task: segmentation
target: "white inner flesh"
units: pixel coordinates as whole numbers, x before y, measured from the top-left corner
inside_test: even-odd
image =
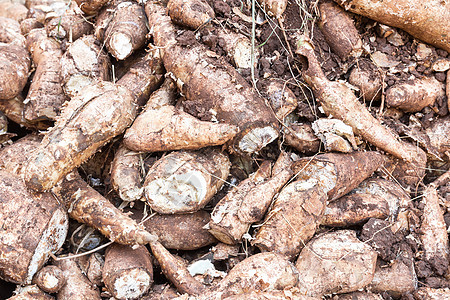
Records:
[[[117,33],[112,35],[110,42],[110,46],[114,51],[115,56],[118,60],[122,60],[128,56],[132,51],[132,46],[131,39],[128,35],[121,33]]]
[[[295,187],[298,189],[306,189],[311,187],[311,184],[315,184],[316,182],[322,187],[324,192],[327,193],[335,187],[337,180],[337,178],[333,164],[328,163],[324,162],[313,162],[307,166],[301,171],[299,172],[299,176],[307,179],[305,182],[303,187],[299,184]]]
[[[250,68],[251,66],[251,45],[247,42],[249,41],[242,40],[237,43],[237,44],[233,58],[235,62],[237,68],[243,68],[241,69]],[[255,52],[255,61],[257,58],[257,56]]]
[[[59,281],[57,277],[52,274],[44,274],[43,281],[44,286],[49,289],[53,289],[57,287]]]
[[[50,256],[50,252],[54,253],[59,250],[62,246],[65,240],[68,230],[68,215],[61,209],[57,209],[53,215],[46,229],[41,236],[39,244],[36,248],[30,263],[28,267],[28,275],[25,283],[30,284],[33,276],[40,269]]]
[[[178,212],[189,211],[193,208],[205,198],[207,189],[207,183],[202,173],[198,171],[192,171],[184,174],[176,174],[169,177],[156,179],[149,183],[145,188],[146,196],[150,201],[152,208],[157,211],[172,212]]]
[[[253,153],[261,149],[274,140],[278,137],[278,133],[275,129],[270,126],[265,126],[267,127],[253,129],[242,138],[239,142],[239,147],[241,151],[249,153]]]
[[[151,282],[151,278],[147,272],[141,269],[134,269],[127,272],[123,275],[117,278],[114,283],[114,289],[116,293],[115,297],[118,299],[134,299],[138,298],[147,291],[150,286]]]
[[[67,95],[71,96],[69,97],[73,97],[76,95],[83,89],[87,86],[91,84],[93,80],[90,78],[86,76],[79,74],[77,74],[70,77],[65,86],[64,89]]]

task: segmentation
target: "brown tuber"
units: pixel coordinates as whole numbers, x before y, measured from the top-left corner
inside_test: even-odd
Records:
[[[123,60],[132,54],[136,50],[144,46],[147,39],[146,36],[148,32],[144,10],[141,5],[134,1],[120,0],[114,0],[111,4],[103,9],[103,13],[100,14],[97,19],[96,28],[97,38],[105,43],[108,52],[118,60]]]
[[[271,165],[269,161],[264,161],[256,172],[252,173],[248,178],[242,181],[236,186],[228,192],[226,196],[221,199],[216,205],[211,215],[211,220],[208,225],[209,232],[222,242],[229,244],[235,244],[241,241],[242,235],[248,231],[250,222],[244,222],[239,219],[238,214],[240,208],[245,198],[251,191],[253,189],[270,178],[271,172]]]
[[[164,8],[149,0],[145,7],[150,27],[152,28],[155,45],[160,48],[166,70],[174,76],[181,91],[185,95],[186,99],[183,103],[185,111],[204,120],[217,121],[239,126],[240,131],[231,142],[231,147],[234,152],[249,154],[256,152],[278,137],[278,126],[274,115],[264,101],[239,73],[231,66],[223,60],[215,60],[208,56],[206,48],[196,42],[187,48],[177,43],[176,36],[176,29],[165,12]]]
[[[37,271],[42,267],[52,254],[59,250],[64,242],[68,231],[68,218],[67,214],[56,198],[49,193],[33,193],[26,188],[20,178],[3,170],[0,170],[0,216],[2,223],[0,234],[0,278],[7,281],[23,284],[29,284]]]
[[[228,273],[226,277],[222,280],[213,288],[209,297],[214,299],[213,295],[219,296],[223,299],[228,296],[237,295],[253,291],[259,291],[282,290],[292,288],[296,286],[299,280],[299,273],[292,263],[283,256],[272,252],[266,252],[253,255],[245,259],[239,263]]]
[[[62,57],[61,62],[61,73],[65,94],[72,98],[85,88],[96,81],[108,81],[111,63],[109,58],[105,52],[102,49],[93,35],[85,35],[72,43]]]
[[[228,157],[224,154],[212,149],[206,149],[206,151],[200,152],[192,152],[184,151],[174,152],[162,158],[153,165],[148,172],[144,184],[144,190],[145,196],[151,208],[160,213],[166,214],[194,212],[204,207],[224,183],[229,174],[229,170],[231,165]]]
[[[48,293],[52,293],[53,294],[58,292],[66,283],[66,279],[61,269],[54,265],[47,265],[37,272],[33,279],[33,283],[34,283],[38,286],[44,291]]]
[[[382,85],[380,72],[374,64],[370,60],[364,59],[360,59],[353,68],[350,73],[348,81],[351,84],[355,86],[359,89],[360,95],[364,101],[378,101],[381,97]]]
[[[107,248],[105,255],[105,262],[103,268],[103,281],[108,291],[117,299],[138,299],[144,295],[150,288],[153,282],[153,268],[150,254],[146,247],[142,245],[133,250],[130,246],[113,244]]]
[[[397,0],[386,0],[382,2],[375,0],[334,0],[339,4],[351,12],[362,15],[384,24],[402,29],[417,38],[444,50],[450,53],[450,24],[448,21],[450,18],[450,3],[443,1]]]
[[[94,189],[87,184],[76,172],[67,175],[65,179],[57,186],[52,190],[67,208],[69,212],[70,217],[80,222],[88,225],[98,230],[104,235],[112,241],[122,244],[132,245],[139,244],[145,244],[156,239],[156,237],[144,230],[143,226],[138,224],[132,219],[123,213],[110,202]]]
[[[86,299],[95,300],[101,300],[100,292],[97,286],[90,282],[88,278],[83,274],[79,266],[76,258],[71,258],[69,256],[54,262],[54,265],[61,269],[66,279],[66,283],[58,293],[57,296],[57,300],[82,300]]]
[[[45,29],[40,28],[31,30],[27,37],[27,47],[31,55],[33,62],[37,67],[25,101],[24,114],[25,119],[33,122],[45,120],[55,120],[60,113],[62,105],[66,100],[61,83],[61,59],[63,54],[59,43],[51,38],[47,37]]]
[[[69,7],[61,16],[54,12],[46,14],[45,20],[46,24],[45,25],[46,30],[49,37],[53,37],[59,39],[66,39],[71,42],[76,40],[84,35],[89,34],[92,30],[92,26],[83,15],[83,13],[80,9],[75,2],[71,2]]]
[[[335,81],[329,81],[324,74],[318,61],[314,53],[314,48],[311,41],[306,36],[299,36],[297,40],[297,48],[296,53],[307,60],[307,69],[303,70],[302,75],[305,80],[313,90],[321,105],[326,114],[341,120],[346,124],[352,127],[355,133],[361,135],[364,139],[383,150],[391,154],[408,162],[414,161],[415,153],[409,148],[407,143],[399,141],[397,136],[385,127],[376,119],[370,114],[366,107],[362,105],[352,91],[344,85]]]
[[[205,121],[201,121],[187,113],[170,105],[166,105],[159,108],[153,109],[147,109],[138,116],[131,127],[127,131],[124,138],[124,143],[131,149],[137,151],[155,152],[177,150],[194,150],[210,146],[222,145],[234,137],[238,132],[238,127],[230,124],[222,123],[216,123]]]
[[[203,294],[206,290],[206,286],[205,286],[194,278],[189,272],[186,265],[179,259],[174,256],[158,242],[155,241],[150,243],[151,249],[154,256],[159,263],[162,271],[166,277],[170,280],[180,293],[186,293],[190,295],[199,295]]]
[[[208,212],[201,210],[194,213],[182,214],[156,214],[144,221],[143,224],[148,232],[158,237],[159,242],[167,249],[188,250],[195,250],[215,243],[217,240],[204,228],[210,220],[210,216]]]
[[[362,45],[362,41],[356,28],[349,14],[336,4],[330,0],[319,3],[320,20],[319,27],[332,51],[338,55],[341,59],[346,60],[350,58],[350,57],[357,58],[363,53]]]
[[[168,13],[174,23],[186,26],[190,28],[195,30],[197,29],[215,17],[214,11],[205,0],[168,0],[167,7]]]
[[[31,60],[28,52],[24,45],[25,39],[20,32],[20,26],[18,22],[11,19],[0,17],[0,74],[3,74],[0,77],[0,101],[11,99],[19,95],[22,91],[28,79],[30,68]]]
[[[41,144],[34,152],[24,173],[25,179],[29,187],[41,191],[50,189],[67,174],[80,165],[115,136],[121,133],[130,125],[136,114],[136,105],[131,93],[126,89],[108,82],[98,82],[86,88],[67,104],[54,126],[46,134]],[[104,106],[109,107],[106,111]]]
[[[445,224],[443,213],[439,204],[440,200],[436,189],[432,184],[423,191],[423,197],[422,201],[424,205],[423,212],[423,219],[421,225],[421,232],[420,239],[421,239],[424,251],[424,260],[431,265],[438,275],[442,275],[446,273],[449,265],[449,242],[446,223]]]
[[[143,195],[143,188],[141,183],[142,179],[141,172],[141,157],[140,153],[135,152],[127,148],[121,143],[115,154],[113,162],[111,164],[111,179],[113,187],[119,194],[120,198],[125,201],[131,201],[140,200]]]
[[[406,82],[397,84],[390,87],[386,90],[386,96],[385,100],[387,105],[397,108],[406,112],[417,112],[430,105],[434,104],[438,98],[445,97],[445,85],[437,80],[433,77],[413,80],[412,82]]]
[[[377,258],[377,254],[371,247],[357,239],[355,231],[345,230],[321,234],[312,240],[304,247],[297,260],[296,266],[300,274],[298,287],[303,294],[311,296],[321,296],[331,293],[346,293],[359,290],[370,284],[374,276]]]

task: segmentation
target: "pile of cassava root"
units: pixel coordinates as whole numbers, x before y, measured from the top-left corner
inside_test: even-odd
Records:
[[[0,0],[0,299],[315,299],[416,299],[450,299],[450,251],[447,229],[450,225],[450,1],[440,0],[141,0]]]

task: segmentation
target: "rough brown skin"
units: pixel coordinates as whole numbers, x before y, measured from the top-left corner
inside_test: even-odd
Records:
[[[18,21],[5,17],[0,17],[0,42],[5,43],[23,46],[25,42],[25,38],[21,33],[20,29],[20,25]]]
[[[340,57],[341,59],[346,60],[352,57],[357,58],[363,53],[362,45],[362,41],[352,19],[347,12],[346,12],[339,6],[330,0],[322,2],[318,5],[320,16],[319,27],[332,51]]]
[[[108,6],[103,9],[106,10],[106,19],[98,17],[96,27],[107,28],[101,30],[101,33],[97,37],[104,42],[109,53],[117,59],[119,60],[123,60],[132,54],[136,50],[144,46],[147,39],[146,36],[148,32],[145,13],[141,5],[136,2],[124,0],[115,0]]]
[[[272,79],[266,81],[263,85],[262,92],[266,94],[266,99],[268,99],[271,106],[278,120],[284,123],[284,119],[297,108],[297,99],[294,93],[283,82]]]
[[[0,278],[7,281],[22,284],[30,284],[33,276],[45,263],[52,253],[58,251],[64,242],[68,229],[68,216],[56,199],[50,193],[33,194],[24,185],[20,178],[3,170],[0,170],[0,217],[2,221],[2,231],[0,237]]]
[[[433,105],[438,98],[445,97],[445,84],[436,80],[434,76],[420,79],[416,79],[411,82],[406,82],[397,84],[390,87],[386,90],[386,95],[385,100],[387,105],[397,108],[406,112],[417,112],[430,105]]]
[[[148,100],[142,113],[148,110],[158,109],[166,105],[175,105],[178,97],[178,93],[175,82],[169,78],[166,78],[160,88],[153,92]]]
[[[174,23],[188,27],[195,30],[216,17],[213,9],[209,5],[206,1],[202,0],[169,0],[167,7],[168,13]]]
[[[88,15],[93,15],[98,13],[101,8],[109,2],[109,0],[75,0],[75,1],[78,5],[82,11]]]
[[[33,279],[33,283],[37,285],[41,289],[45,292],[50,293],[56,293],[66,284],[66,279],[61,269],[54,265],[47,265],[37,272]]]
[[[88,256],[79,257],[78,261],[79,265],[83,272],[91,282],[98,286],[103,285],[102,275],[102,271],[104,263],[104,259],[102,255],[96,252]]]
[[[380,167],[384,158],[379,152],[372,151],[366,152],[355,152],[347,154],[327,153],[308,158],[303,158],[294,163],[292,167],[296,175],[296,180],[301,181],[306,181],[312,184],[317,182],[324,190],[327,193],[328,201],[333,201],[348,193],[359,185],[363,180],[367,178],[376,170]]]
[[[240,131],[232,141],[231,146],[232,150],[241,154],[249,154],[258,151],[278,136],[277,122],[273,113],[264,101],[237,71],[222,59],[217,60],[208,56],[205,46],[195,43],[188,48],[177,44],[176,37],[176,29],[165,12],[164,8],[148,0],[146,7],[146,13],[149,19],[149,25],[152,29],[155,45],[161,48],[164,64],[167,70],[176,78],[178,86],[187,99],[183,102],[184,108],[187,112],[204,120],[217,121],[239,126]]]
[[[440,118],[436,120],[432,123],[430,127],[426,128],[426,133],[430,140],[431,145],[436,148],[441,158],[445,160],[449,158],[445,154],[446,151],[450,151],[450,116],[445,116],[447,117]],[[448,85],[449,90],[450,89],[450,85]]]
[[[407,187],[410,186],[411,190],[415,190],[418,183],[422,181],[425,176],[426,172],[427,158],[427,154],[419,146],[411,144],[406,144],[408,149],[410,149],[410,153],[414,153],[414,158],[412,162],[407,162],[392,156],[388,156],[388,160],[384,166],[386,171],[392,176],[402,185]],[[439,138],[442,140],[443,138]]]
[[[421,287],[414,292],[414,299],[419,300],[424,300],[424,299],[428,300],[432,300],[445,299],[450,297],[450,289],[448,288],[439,288],[437,289],[429,287]]]
[[[35,122],[45,120],[55,120],[60,113],[62,105],[67,99],[63,91],[61,83],[61,59],[63,54],[57,41],[48,37],[44,28],[30,30],[27,39],[27,48],[31,54],[32,60],[37,67],[27,96],[24,102],[24,118],[29,121]]]
[[[153,283],[153,267],[150,254],[146,247],[142,245],[135,249],[133,249],[129,246],[117,244],[113,244],[108,247],[105,253],[105,263],[103,269],[103,281],[108,291],[117,299],[138,299],[148,291]]]
[[[20,32],[20,26],[18,22],[11,19],[0,17],[0,96],[0,100],[6,100],[11,99],[19,95],[27,82],[31,63],[30,57],[28,52],[24,45],[24,38]]]
[[[248,223],[253,223],[262,220],[274,197],[291,178],[294,174],[290,167],[294,161],[290,153],[282,151],[279,156],[273,167],[271,178],[253,188],[245,197],[242,202],[238,212],[238,216],[240,221]]]
[[[124,142],[127,147],[136,151],[155,152],[177,150],[194,150],[211,146],[223,145],[234,137],[238,132],[238,127],[230,124],[222,123],[216,123],[205,121],[201,121],[187,113],[172,106],[167,105],[157,109],[147,109],[138,116],[131,127],[127,131],[124,137]]]
[[[376,0],[334,0],[339,4],[351,12],[362,15],[387,25],[400,28],[417,38],[444,50],[450,53],[450,25],[448,21],[450,18],[450,3],[443,1],[430,1],[424,2],[420,0],[390,0],[381,2]]]
[[[180,260],[175,257],[166,249],[159,242],[155,241],[150,243],[151,249],[154,256],[160,264],[161,269],[164,274],[172,283],[177,289],[179,293],[186,293],[190,295],[201,295],[208,289],[193,277],[189,272],[186,265],[181,262]]]
[[[424,260],[430,264],[438,275],[446,274],[449,263],[449,240],[443,214],[439,204],[440,200],[436,189],[432,184],[423,191],[422,203],[424,204],[421,227],[421,233],[420,237],[424,251]]]
[[[272,291],[261,292],[261,291],[246,292],[242,294],[239,294],[223,298],[223,300],[244,300],[248,299],[257,300],[294,300],[292,299],[301,300],[318,300],[321,298],[305,296],[300,293],[297,288],[292,288],[294,289],[290,289],[279,291],[278,290]],[[350,299],[353,300],[355,299]]]
[[[61,15],[54,13],[52,17],[51,13],[47,15],[46,18],[45,28],[49,37],[53,37],[59,39],[66,39],[70,42],[74,41],[86,34],[88,34],[92,31],[93,27],[91,23],[83,16],[83,12],[78,6],[75,2],[71,2],[70,7]]]
[[[237,33],[230,30],[226,30],[222,28],[217,28],[216,30],[220,45],[230,58],[233,64],[237,70],[239,70],[251,68],[252,58],[251,40],[241,33]],[[254,49],[254,66],[257,67],[260,54],[258,49]]]
[[[17,294],[7,299],[10,300],[53,300],[54,298],[43,291],[36,285],[28,285],[23,287],[22,286],[18,286],[14,292],[14,293],[18,293]]]
[[[147,174],[144,184],[144,192],[148,203],[153,210],[163,214],[184,213],[188,213],[197,211],[205,206],[222,186],[228,176],[231,164],[227,156],[219,151],[211,149],[207,149],[203,152],[185,151],[178,151],[165,156],[152,165]]]
[[[133,64],[125,75],[120,78],[116,83],[125,87],[131,91],[139,106],[145,105],[150,95],[163,83],[165,71],[162,60],[159,53],[159,50],[152,47],[144,57]]]
[[[397,136],[387,129],[376,119],[371,115],[364,105],[360,103],[355,95],[349,88],[338,82],[328,80],[325,76],[315,56],[312,43],[306,36],[299,36],[297,40],[297,48],[296,53],[307,60],[307,69],[302,71],[302,75],[308,85],[312,88],[322,107],[326,114],[341,120],[346,124],[352,127],[355,133],[361,135],[364,139],[383,150],[397,157],[410,162],[414,161],[414,155],[407,146],[409,144],[399,141]]]
[[[211,220],[208,225],[210,233],[214,235],[219,240],[228,244],[235,244],[242,240],[242,235],[248,231],[251,222],[242,222],[238,216],[238,212],[245,197],[249,194],[251,190],[269,179],[271,175],[271,165],[269,161],[264,161],[256,172],[252,174],[246,179],[242,181],[238,185],[228,192],[226,196],[221,199],[216,205],[211,215]]]
[[[31,129],[35,129],[42,130],[46,129],[51,125],[47,122],[30,122],[24,119],[23,116],[24,102],[23,104],[24,98],[20,95],[19,95],[11,99],[5,100],[0,101],[0,109],[9,119],[18,124],[27,128]]]
[[[288,145],[294,148],[298,151],[302,153],[310,154],[317,153],[319,150],[321,143],[320,139],[315,135],[311,125],[307,124],[300,124],[292,123],[283,128],[284,142]]]
[[[43,141],[30,158],[29,164],[24,172],[24,176],[28,186],[36,190],[41,191],[50,189],[66,175],[85,161],[104,145],[117,135],[121,133],[129,126],[136,115],[136,107],[135,102],[130,92],[124,88],[108,82],[98,82],[85,89],[67,104],[55,124],[45,135]]]
[[[83,299],[101,300],[99,288],[89,281],[89,280],[82,272],[79,266],[76,258],[74,259],[61,259],[53,263],[62,270],[64,275],[66,279],[66,283],[58,293],[57,296],[57,300],[85,300]]]
[[[102,49],[100,44],[93,35],[85,35],[74,42],[68,47],[61,60],[61,70],[62,82],[64,85],[64,91],[68,97],[73,97],[89,85],[96,81],[109,81],[111,64],[109,57]]]
[[[377,258],[377,254],[371,247],[357,239],[355,231],[345,230],[340,230],[323,234],[310,241],[300,254],[296,262],[296,267],[300,273],[298,286],[301,292],[305,295],[319,297],[331,293],[346,293],[362,289],[372,281],[375,270]]]
[[[360,93],[360,97],[365,101],[378,101],[381,97],[382,86],[381,75],[379,71],[375,65],[369,60],[365,59],[359,59],[354,68],[351,70],[348,81],[351,84],[359,88]]]
[[[271,251],[284,255],[289,259],[293,259],[301,250],[305,245],[309,239],[313,237],[321,221],[325,209],[326,201],[326,195],[318,185],[313,185],[304,181],[295,181],[284,187],[276,198],[264,221],[256,234],[252,244],[256,246],[263,251]]]
[[[109,201],[91,187],[76,173],[71,173],[57,186],[53,190],[60,200],[68,209],[70,217],[81,223],[86,224],[98,230],[109,239],[117,243],[129,245],[141,244],[145,244],[157,238],[146,231],[142,225],[138,225],[134,220],[127,216],[118,209]]]
[[[362,223],[366,221],[370,218],[375,218],[384,219],[390,215],[389,204],[380,196],[367,193],[368,194],[348,194],[328,204],[321,222],[321,225],[329,226],[344,227],[350,226]]]
[[[218,124],[200,121],[188,114],[170,105],[174,102],[176,96],[174,83],[168,78],[161,87],[154,93],[150,97],[145,108],[126,132],[124,138],[124,144],[130,149],[136,151],[145,151],[149,152],[188,149],[199,149],[204,147],[224,144],[237,133],[237,127],[226,124]]]
[[[22,174],[22,169],[27,162],[30,154],[40,143],[42,139],[42,137],[36,134],[30,134],[16,141],[12,144],[0,149],[0,169],[4,170],[12,174],[19,176]]]
[[[44,26],[43,24],[39,22],[36,18],[28,18],[24,20],[20,23],[20,25],[21,33],[25,36],[33,29],[39,28],[43,28]]]
[[[221,299],[234,295],[238,295],[246,292],[280,290],[288,289],[296,286],[298,282],[299,274],[297,270],[292,263],[287,260],[284,256],[270,252],[266,252],[253,255],[245,259],[239,263],[229,272],[225,278],[218,283],[211,291],[212,295]],[[217,299],[210,295],[210,299]]]
[[[371,283],[369,288],[372,292],[379,293],[387,292],[391,295],[396,298],[400,298],[404,294],[413,292],[417,287],[417,278],[414,270],[412,262],[409,266],[403,262],[399,260],[394,260],[387,266],[382,266],[378,263],[375,270],[374,277]]]
[[[23,21],[27,16],[28,10],[23,4],[15,2],[14,2],[5,1],[0,3],[0,17],[12,18],[13,19],[19,22]]]
[[[114,159],[111,165],[111,179],[113,187],[119,194],[120,198],[125,201],[133,201],[141,199],[143,195],[143,190],[141,182],[142,181],[141,170],[141,158],[140,153],[130,150],[121,144],[114,155]]]
[[[167,249],[188,250],[195,250],[215,243],[217,240],[204,228],[210,220],[210,214],[203,210],[189,214],[183,214],[163,215],[157,214],[146,220],[143,224],[148,232],[158,237],[159,242]]]

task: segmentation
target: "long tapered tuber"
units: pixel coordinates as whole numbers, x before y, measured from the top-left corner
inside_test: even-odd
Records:
[[[306,82],[310,85],[323,108],[325,113],[343,121],[348,125],[352,127],[355,133],[360,135],[369,142],[387,152],[397,157],[410,162],[414,162],[414,154],[406,143],[400,141],[392,132],[387,129],[376,119],[371,115],[364,105],[360,103],[352,91],[344,85],[338,82],[328,80],[324,74],[320,66],[314,53],[314,48],[312,43],[306,36],[299,36],[297,42],[297,48],[296,53],[307,59],[307,68],[303,70],[302,75]]]
[[[67,174],[75,168],[79,166],[112,138],[121,133],[130,125],[136,114],[136,107],[135,102],[130,92],[124,88],[108,82],[99,82],[85,89],[68,103],[54,127],[47,132],[41,144],[32,155],[24,175],[28,185],[36,190],[47,190],[51,188]],[[108,107],[107,111],[103,107]]]
[[[232,149],[239,153],[254,153],[278,137],[278,127],[276,119],[273,113],[264,101],[235,69],[223,60],[216,61],[207,55],[206,48],[196,42],[188,48],[177,44],[176,35],[176,29],[165,12],[164,8],[149,0],[145,8],[156,46],[161,47],[164,64],[168,72],[172,73],[177,80],[177,84],[187,99],[183,103],[184,107],[187,112],[204,120],[223,122],[239,126],[240,131],[231,143]]]
[[[351,12],[365,16],[384,24],[400,28],[404,30],[413,36],[426,42],[450,52],[450,24],[448,21],[450,18],[450,3],[446,1],[399,0],[386,0],[382,1],[374,0],[334,0],[339,4]]]
[[[71,173],[57,186],[52,190],[67,207],[70,217],[80,222],[88,225],[98,230],[111,240],[121,244],[126,244],[130,245],[139,244],[145,244],[156,239],[156,237],[146,231],[142,225],[138,225],[134,220],[124,214],[105,198],[94,189],[87,184],[77,173]]]

